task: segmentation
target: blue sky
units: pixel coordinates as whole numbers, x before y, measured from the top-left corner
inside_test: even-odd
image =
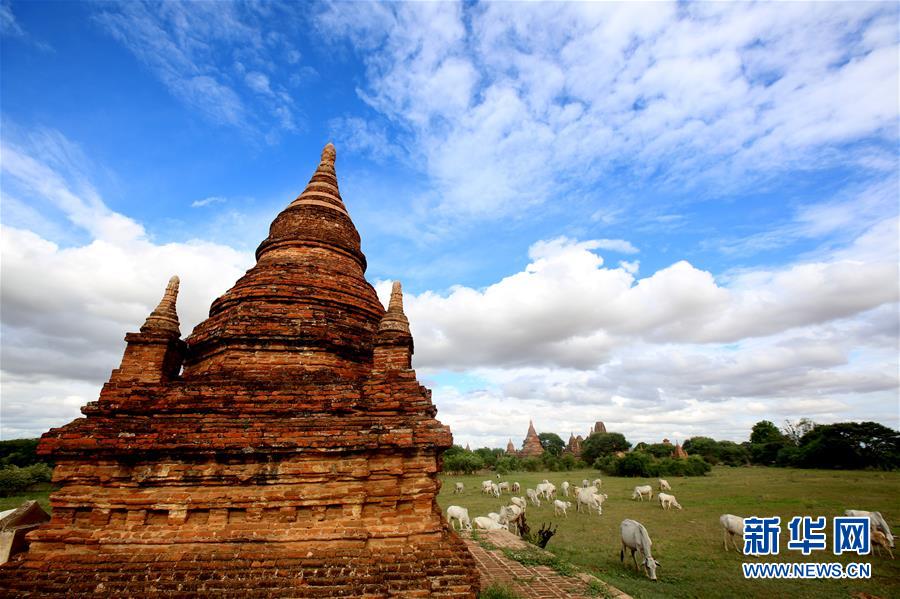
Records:
[[[364,242],[369,278],[383,294],[390,279],[402,279],[417,349],[414,364],[459,442],[480,446],[520,440],[531,417],[539,430],[584,433],[596,419],[638,441],[706,434],[742,441],[755,421],[807,417],[822,422],[869,419],[900,427],[898,388],[898,9],[896,3],[756,4],[388,4],[3,2],[0,71],[2,227],[3,437],[34,435],[72,419],[119,362],[124,332],[138,327],[173,273],[182,276],[180,308],[184,335],[248,265],[271,220],[305,185],[325,142],[335,141],[343,196]]]

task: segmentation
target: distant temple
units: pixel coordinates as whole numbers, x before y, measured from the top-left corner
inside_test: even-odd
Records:
[[[519,457],[538,457],[542,455],[544,451],[543,447],[533,425],[533,421],[529,421],[529,427],[521,449],[518,453]]]
[[[595,424],[591,433],[607,433],[607,430],[604,423],[601,421],[597,421]]]
[[[672,453],[672,457],[678,459],[684,459],[688,457],[688,455],[681,445],[676,442],[674,449]]]
[[[518,453],[517,452],[513,443],[511,439],[510,439],[507,444],[506,453],[510,455],[515,455]]]
[[[576,457],[580,457],[581,453],[581,445],[583,440],[581,436],[574,436],[574,433],[570,433],[570,437],[566,446],[564,453],[569,453]]]

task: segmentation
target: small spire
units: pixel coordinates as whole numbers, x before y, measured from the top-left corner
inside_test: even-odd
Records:
[[[304,205],[311,205],[331,208],[347,214],[346,208],[340,194],[335,168],[336,152],[335,146],[329,141],[324,147],[321,153],[320,162],[303,192],[290,204],[291,206]]]
[[[402,287],[400,281],[393,281],[392,290],[388,308],[379,325],[379,331],[383,331],[390,330],[403,332],[409,334],[409,323],[403,309]]]
[[[336,149],[332,142],[328,142],[324,147],[321,154],[321,163],[329,164],[333,166],[335,162],[336,158]]]
[[[172,276],[169,281],[163,296],[157,307],[151,313],[140,330],[142,333],[149,332],[164,332],[173,333],[180,338],[180,329],[176,306],[180,279],[176,276]]]

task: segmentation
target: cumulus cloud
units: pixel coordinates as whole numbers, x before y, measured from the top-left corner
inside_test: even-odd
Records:
[[[457,286],[446,293],[406,294],[405,306],[416,342],[414,364],[426,378],[435,376],[435,401],[461,441],[502,447],[510,435],[518,443],[530,417],[536,420],[539,430],[583,434],[587,423],[600,420],[643,441],[711,433],[741,441],[756,419],[809,416],[820,421],[871,418],[898,427],[898,289],[897,218],[887,217],[844,248],[777,269],[746,270],[718,278],[682,260],[640,279],[629,266],[607,267],[602,243],[559,238],[532,245],[526,268],[482,289]],[[441,383],[448,369],[475,376],[480,385],[453,386]],[[384,302],[390,292],[387,281],[376,286]],[[479,413],[478,424],[471,422],[473,410]]]
[[[59,425],[77,416],[79,406],[96,398],[99,388],[122,358],[124,332],[137,330],[159,300],[169,277],[177,273],[182,281],[178,305],[183,334],[206,316],[210,302],[232,284],[252,262],[252,257],[227,247],[199,240],[161,244],[153,243],[139,223],[110,209],[89,182],[77,147],[57,132],[45,131],[43,135],[14,144],[4,139],[2,151],[3,203],[10,188],[22,197],[55,210],[88,235],[86,242],[63,245],[7,221],[5,213],[0,245],[3,258],[2,285],[2,401],[4,437],[40,434],[48,424]]]
[[[811,169],[850,161],[887,172],[896,168],[896,158],[889,149],[897,142],[898,72],[896,7],[880,4],[654,4],[651,10],[636,4],[585,3],[512,5],[501,3],[472,4],[399,4],[362,6],[352,12],[330,4],[316,16],[320,32],[336,40],[349,40],[366,62],[366,83],[358,92],[371,106],[401,126],[436,187],[444,216],[498,217],[628,171],[689,189],[715,180],[717,189],[744,184],[790,168]]]

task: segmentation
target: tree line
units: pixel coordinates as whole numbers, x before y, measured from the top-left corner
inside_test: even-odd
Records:
[[[708,473],[713,465],[742,466],[758,465],[763,466],[832,469],[867,469],[890,470],[900,469],[900,433],[875,422],[817,424],[806,418],[795,421],[786,421],[781,429],[767,419],[753,425],[749,440],[741,443],[698,435],[685,440],[682,447],[689,454],[687,459],[673,458],[673,445],[662,443],[639,443],[633,447],[623,434],[616,432],[594,433],[582,442],[581,455],[577,457],[565,452],[565,444],[556,433],[540,433],[539,437],[545,451],[541,457],[523,458],[508,455],[503,449],[481,448],[471,451],[455,446],[444,453],[444,471],[470,474],[483,469],[490,469],[502,474],[514,471],[563,471],[593,467],[611,475],[648,477],[663,476],[698,476]]]

